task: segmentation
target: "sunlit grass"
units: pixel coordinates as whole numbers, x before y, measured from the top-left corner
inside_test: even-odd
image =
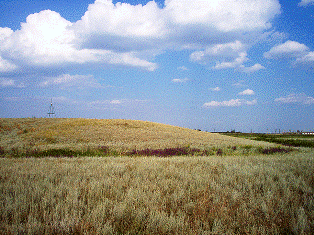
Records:
[[[312,149],[292,148],[269,143],[237,138],[149,122],[124,120],[68,119],[0,119],[0,234],[314,234],[314,228],[314,163],[314,155]]]
[[[26,119],[0,119],[0,147],[5,150],[9,150],[13,149],[23,151],[54,149],[66,149],[76,150],[95,149],[101,146],[105,146],[116,152],[123,152],[135,149],[139,150],[148,149],[159,149],[185,147],[196,148],[204,150],[211,147],[224,148],[231,146],[245,145],[260,146],[274,146],[267,143],[226,136],[167,125],[142,121],[107,119],[103,120],[93,119],[61,119],[30,118]]]
[[[169,158],[149,157],[63,158],[27,158],[0,159],[0,234],[19,234],[23,233],[36,234],[195,234],[312,234],[314,230],[314,198],[313,194],[314,180],[314,157],[312,152],[296,152],[288,154],[262,155],[251,156],[173,157]]]

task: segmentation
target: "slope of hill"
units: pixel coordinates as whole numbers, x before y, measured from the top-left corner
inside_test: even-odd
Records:
[[[133,150],[174,148],[182,147],[197,148],[202,150],[212,148],[224,148],[230,146],[273,146],[265,142],[255,141],[227,136],[168,125],[144,121],[113,119],[90,119],[36,118],[20,118],[14,119],[6,118],[0,120],[0,146],[3,151],[12,149],[21,151],[34,149],[38,150],[57,149],[65,148],[75,150],[90,149],[104,147],[120,152]]]

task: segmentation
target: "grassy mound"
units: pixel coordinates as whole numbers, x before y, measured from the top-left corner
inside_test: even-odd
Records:
[[[313,234],[314,228],[314,176],[314,159],[312,149],[305,148],[286,154],[291,149],[265,142],[227,136],[149,122],[124,120],[50,119],[0,119],[0,234],[166,234]]]
[[[221,147],[223,149],[232,146],[252,146],[272,147],[269,143],[227,136],[168,125],[144,121],[109,119],[100,120],[98,119],[63,119],[55,118],[51,119],[45,118],[25,118],[23,119],[0,119],[0,154],[8,153],[14,156],[22,155],[25,156],[49,156],[49,153],[53,152],[59,156],[67,155],[71,156],[82,155],[113,155],[130,154],[131,152],[140,153],[147,151],[152,155],[155,150],[175,152],[173,149],[184,149],[187,153],[191,152],[208,153],[212,152],[216,153]]]

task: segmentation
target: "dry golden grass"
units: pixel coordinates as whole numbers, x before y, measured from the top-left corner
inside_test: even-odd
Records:
[[[127,150],[140,149],[157,149],[181,147],[187,147],[204,149],[212,147],[216,147],[223,148],[229,146],[242,146],[246,145],[259,146],[273,146],[272,144],[221,135],[167,125],[143,121],[108,119],[103,120],[93,119],[69,119],[27,118],[25,119],[0,119],[0,146],[6,150],[17,149],[22,151],[26,149],[36,149],[67,148],[77,150],[102,146],[106,146],[119,152]]]
[[[62,158],[6,158],[0,159],[0,234],[314,234],[314,157],[312,152],[299,152],[282,155],[230,157],[180,157],[164,158],[150,157]]]
[[[9,158],[0,158],[0,234],[314,234],[314,155],[312,149],[304,149],[286,154],[280,153],[269,155],[251,155],[258,146],[267,147],[273,144],[225,136],[150,122],[122,120],[50,119],[0,119],[0,155]],[[78,151],[82,149],[96,148],[104,146],[121,153],[135,149],[161,149],[182,147],[223,150],[225,154],[217,156],[185,156],[167,158],[153,157],[120,157],[32,158],[25,158],[13,153],[32,150],[67,149]]]

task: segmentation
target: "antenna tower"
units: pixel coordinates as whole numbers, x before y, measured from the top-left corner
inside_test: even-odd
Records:
[[[49,112],[47,113],[50,119],[50,117],[53,117],[54,113],[55,115],[54,108],[52,102],[52,98],[51,100],[51,104],[49,108]]]

